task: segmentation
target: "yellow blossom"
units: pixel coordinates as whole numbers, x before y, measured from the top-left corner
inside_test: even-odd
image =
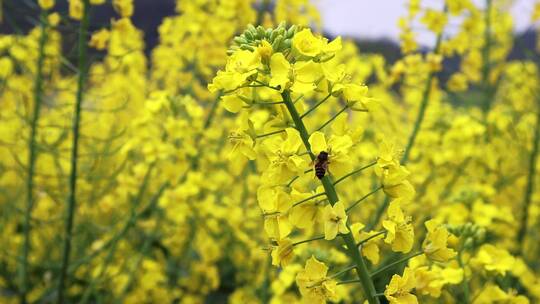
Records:
[[[134,11],[133,0],[113,0],[113,6],[116,12],[123,18],[127,18],[132,16]]]
[[[47,18],[48,24],[52,27],[56,27],[59,23],[61,19],[60,14],[56,12],[55,13],[51,13]]]
[[[447,17],[445,13],[443,12],[436,11],[431,9],[428,9],[425,13],[421,20],[422,23],[425,24],[428,29],[437,34],[440,34],[444,28],[447,22]]]
[[[82,0],[69,0],[69,16],[74,19],[77,20],[81,20],[83,13],[83,5]]]
[[[277,266],[281,265],[282,268],[288,265],[294,256],[294,248],[292,243],[290,239],[285,238],[277,241],[278,246],[274,246],[271,253],[272,261],[272,265]]]
[[[411,184],[406,178],[408,177],[410,173],[404,166],[400,165],[398,158],[397,160],[398,155],[393,146],[383,141],[380,146],[380,156],[377,161],[377,164],[375,168],[375,172],[380,179],[385,193],[392,198],[400,198],[406,200],[410,200],[414,197],[415,193],[414,187]]]
[[[227,157],[231,158],[235,157],[239,155],[242,155],[251,160],[256,159],[256,154],[253,147],[254,143],[253,139],[243,130],[239,129],[239,130],[235,132],[231,132],[229,136],[229,140],[232,145]]]
[[[411,218],[405,216],[401,208],[401,200],[393,200],[388,207],[388,220],[383,221],[383,226],[387,231],[385,242],[392,245],[392,251],[407,253],[412,249],[414,238],[414,233],[412,225],[410,223]]]
[[[505,275],[507,271],[511,271],[515,264],[515,258],[506,250],[495,246],[491,244],[484,244],[478,251],[475,257],[471,258],[471,264],[477,266],[481,267],[488,271],[492,271],[500,274]]]
[[[40,7],[44,10],[49,10],[54,7],[55,3],[55,0],[38,0],[38,3]]]
[[[347,135],[338,136],[336,135],[331,136],[327,143],[324,133],[317,131],[311,134],[309,141],[311,147],[311,151],[315,156],[324,151],[328,153],[328,172],[333,175],[339,176],[344,175],[351,170],[352,163],[349,152],[353,144],[351,138]]]
[[[313,199],[315,200],[308,201],[298,205],[293,208],[290,215],[290,221],[297,227],[303,229],[309,228],[313,226],[319,219],[322,214],[322,202],[317,199]],[[291,199],[296,202],[298,202],[308,198],[318,193],[321,193],[325,190],[320,186],[316,191],[303,193],[298,191],[297,189],[293,188],[291,192]]]
[[[104,50],[107,46],[110,36],[110,32],[106,29],[101,29],[93,34],[89,43],[89,47],[90,46],[98,50]]]
[[[378,264],[380,259],[379,248],[378,242],[385,237],[376,231],[371,231],[367,232],[363,231],[365,225],[361,223],[353,223],[350,228],[353,235],[355,239],[362,243],[361,251],[363,256],[365,256],[370,262],[374,264]],[[379,236],[373,236],[377,234]]]
[[[264,143],[264,147],[270,163],[264,174],[268,177],[268,181],[276,184],[285,182],[297,175],[302,173],[307,163],[306,159],[298,155],[299,150],[302,145],[302,141],[297,130],[292,128],[286,128],[286,139],[282,139],[281,137],[274,137],[265,141]]]
[[[295,34],[292,41],[292,47],[294,51],[298,54],[302,56],[309,57],[314,57],[320,54],[323,49],[324,43],[320,38],[314,36],[309,28],[307,28]]]
[[[349,232],[346,223],[348,218],[345,212],[344,205],[340,202],[338,202],[333,205],[335,206],[328,205],[325,207],[323,212],[324,224],[325,239],[330,240],[334,239],[338,233],[345,234]]]
[[[261,64],[261,58],[259,53],[246,50],[239,50],[229,57],[226,66],[225,71],[219,71],[213,80],[213,81],[208,87],[211,92],[214,92],[220,89],[224,89],[226,91],[234,90],[244,84],[249,77],[257,73],[257,69]]]
[[[291,207],[291,202],[289,196],[284,192],[273,187],[266,187],[260,187],[257,192],[257,197],[259,205],[264,213],[264,227],[268,236],[278,241],[283,239],[289,235],[292,229],[292,227],[289,221],[287,212]]]
[[[326,277],[328,268],[325,264],[319,261],[313,256],[307,260],[304,270],[300,271],[296,277],[296,281],[303,299],[306,303],[323,304],[328,300],[334,300],[336,297],[336,281]]]
[[[423,244],[423,250],[425,255],[432,260],[439,262],[444,262],[456,256],[456,253],[453,249],[447,248],[447,245],[449,234],[446,228],[437,224],[436,220],[431,220],[424,223],[428,231],[426,238]]]
[[[261,58],[264,62],[268,62],[268,61],[271,57],[273,54],[273,50],[272,46],[268,41],[264,40],[263,40],[259,46],[257,47],[256,51],[260,54]]]
[[[279,87],[281,91],[287,88],[290,81],[290,74],[291,66],[290,64],[282,53],[274,53],[270,59],[270,69],[271,77],[269,85],[275,87]]]
[[[313,61],[301,61],[294,64],[292,70],[293,84],[291,87],[291,91],[298,94],[306,94],[311,92],[315,90],[317,82],[322,79],[323,75],[322,69],[320,64]]]
[[[390,283],[386,287],[384,294],[386,298],[390,304],[417,304],[418,302],[417,297],[410,292],[414,289],[417,283],[413,269],[406,267],[402,276],[395,274],[392,277]]]

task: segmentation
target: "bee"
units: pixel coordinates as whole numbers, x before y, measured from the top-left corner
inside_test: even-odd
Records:
[[[314,167],[315,175],[318,179],[322,179],[325,175],[328,169],[329,160],[328,156],[329,156],[328,152],[324,151],[321,151],[314,162]]]

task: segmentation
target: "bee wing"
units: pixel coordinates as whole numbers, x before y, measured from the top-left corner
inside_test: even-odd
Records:
[[[323,163],[323,167],[325,170],[327,174],[332,175],[332,174],[329,169],[329,161],[327,161]]]

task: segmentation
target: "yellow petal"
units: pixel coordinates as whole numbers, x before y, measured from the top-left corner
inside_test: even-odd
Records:
[[[316,131],[310,136],[309,141],[311,148],[311,152],[317,155],[322,151],[328,151],[328,147],[325,138],[324,134],[322,132]]]

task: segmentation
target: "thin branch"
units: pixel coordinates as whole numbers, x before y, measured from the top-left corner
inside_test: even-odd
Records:
[[[351,172],[340,178],[333,183],[335,187],[335,185],[336,185],[347,178],[353,175],[363,171],[364,170],[369,168],[377,164],[377,162],[375,161],[365,166]]]
[[[313,238],[300,241],[293,243],[292,246],[296,246],[301,244],[306,243],[313,241],[320,240],[324,239],[325,237],[323,234],[322,236],[318,236]]]
[[[282,133],[286,131],[283,129],[281,130],[275,131],[259,135],[256,136],[256,138],[262,138],[276,134]]]
[[[308,201],[318,197],[326,195],[326,193],[322,192],[324,193],[319,193],[311,196],[307,198],[297,202],[292,205],[292,207],[294,207]]]
[[[361,241],[357,244],[357,246],[361,246],[371,240],[381,235],[383,235],[387,233],[387,231],[381,231],[379,232],[374,234]]]
[[[34,181],[35,167],[38,151],[36,141],[38,126],[38,122],[43,99],[43,65],[45,57],[45,46],[47,39],[47,31],[46,14],[43,10],[40,15],[40,34],[36,75],[34,83],[34,106],[30,128],[31,132],[28,142],[28,147],[29,151],[28,158],[27,185],[27,195],[26,208],[24,214],[24,220],[23,227],[24,239],[22,247],[22,258],[20,270],[20,297],[21,303],[26,303],[26,295],[28,287],[28,258],[31,247],[30,241],[31,219],[31,215],[34,203]]]
[[[301,119],[308,115],[317,108],[331,97],[331,94],[328,94],[326,97],[317,103],[311,108],[300,116]]]
[[[75,110],[73,118],[73,136],[71,156],[71,168],[69,180],[69,192],[63,249],[62,265],[59,280],[57,293],[58,293],[57,303],[60,304],[64,303],[64,293],[67,289],[66,282],[70,256],[74,217],[77,199],[76,195],[77,187],[79,142],[80,134],[81,109],[83,100],[84,85],[86,80],[87,66],[87,32],[89,24],[89,9],[90,7],[89,0],[83,0],[83,14],[79,30],[78,51],[78,70],[79,70],[76,100],[75,105]]]
[[[372,273],[371,272],[370,276],[373,277],[393,267],[411,259],[417,256],[424,254],[423,250],[419,252],[415,253],[405,257],[399,260],[385,266],[376,270]]]
[[[382,186],[379,186],[373,190],[349,206],[346,210],[347,213],[351,210],[357,205],[366,199],[370,196],[374,194],[381,189],[382,189]]]
[[[345,106],[330,119],[317,129],[317,131],[319,131],[321,130],[333,121],[341,114],[346,110],[347,110],[348,106]]]

